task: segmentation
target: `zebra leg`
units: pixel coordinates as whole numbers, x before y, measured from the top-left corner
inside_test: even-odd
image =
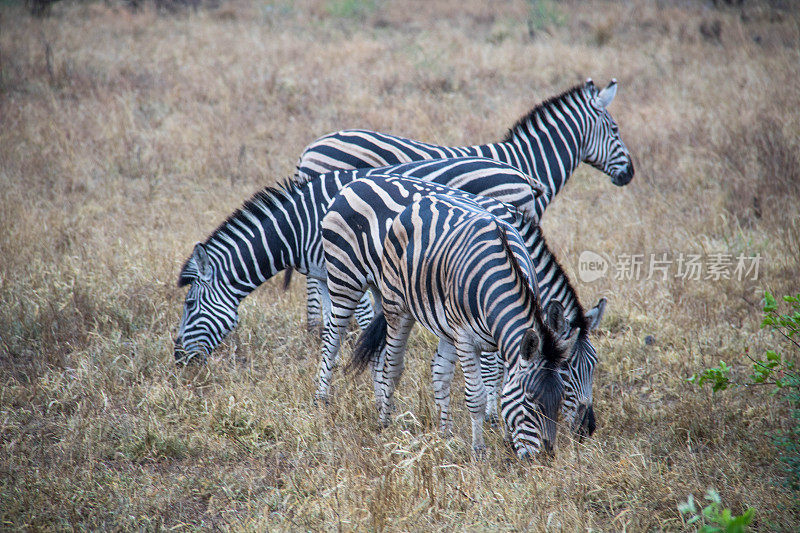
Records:
[[[465,380],[465,395],[466,403],[472,419],[472,445],[477,458],[482,458],[485,453],[485,444],[483,436],[483,426],[486,408],[486,390],[481,376],[480,359],[480,351],[468,341],[459,340],[456,345],[456,349],[462,368]]]
[[[330,385],[333,369],[338,365],[341,340],[345,333],[357,301],[342,299],[342,302],[332,301],[331,315],[324,328],[322,337],[323,345],[319,364],[318,385],[314,399],[326,402],[329,397]]]
[[[306,279],[307,303],[307,331],[310,333],[319,333],[323,326],[322,306],[323,302],[322,289],[323,281],[308,276]]]
[[[333,370],[339,363],[340,348],[342,339],[346,334],[347,328],[355,310],[364,296],[364,291],[354,289],[342,283],[337,282],[336,278],[329,277],[325,285],[325,293],[330,303],[327,314],[329,318],[324,326],[322,339],[323,344],[320,361],[316,399],[327,401],[329,395],[330,381]]]
[[[363,293],[355,311],[355,316],[357,324],[362,331],[368,327],[374,316],[372,301],[371,300],[368,293]]]
[[[450,391],[456,362],[458,355],[455,347],[450,343],[442,339],[440,339],[431,367],[435,402],[439,408],[440,414],[440,430],[448,436],[452,434],[452,423],[449,413],[449,408],[451,396]]]
[[[491,427],[495,428],[498,426],[499,418],[497,408],[498,392],[502,385],[503,368],[498,352],[482,353],[481,364],[481,373],[487,393],[487,400],[485,418]]]
[[[391,414],[394,409],[393,398],[394,392],[404,369],[404,354],[407,341],[414,323],[413,316],[407,313],[401,314],[386,314],[387,322],[387,333],[385,354],[381,363],[380,384],[382,392],[381,396],[380,421],[386,428],[391,422]]]

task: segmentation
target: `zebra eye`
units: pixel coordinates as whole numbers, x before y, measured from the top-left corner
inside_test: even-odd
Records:
[[[194,307],[196,303],[196,299],[194,298],[187,298],[185,302],[186,307],[188,308],[192,308]]]

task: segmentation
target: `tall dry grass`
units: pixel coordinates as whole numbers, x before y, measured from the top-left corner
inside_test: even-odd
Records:
[[[770,433],[789,426],[786,407],[762,389],[744,388],[713,396],[686,383],[683,378],[722,359],[746,376],[747,358],[776,342],[758,330],[760,294],[797,292],[800,254],[798,12],[791,3],[756,3],[716,9],[703,2],[559,2],[559,17],[542,22],[532,38],[524,2],[390,2],[308,0],[276,3],[226,2],[215,8],[166,14],[147,4],[135,13],[115,3],[56,3],[49,18],[32,19],[21,4],[0,6],[0,520],[7,528],[497,530],[686,530],[675,504],[713,485],[733,512],[756,507],[756,530],[795,530],[800,519],[797,495],[786,492]],[[616,188],[598,171],[582,166],[545,216],[545,231],[587,305],[608,297],[609,311],[594,341],[601,359],[594,389],[599,431],[580,445],[563,433],[552,464],[521,464],[511,456],[498,432],[488,431],[489,457],[483,463],[471,460],[466,410],[455,407],[455,438],[438,436],[426,362],[436,340],[421,330],[413,336],[395,425],[379,430],[367,381],[336,376],[334,401],[324,410],[311,405],[319,342],[304,333],[302,284],[283,294],[277,281],[267,283],[243,303],[241,324],[204,368],[175,369],[170,345],[184,295],[175,285],[179,268],[192,249],[252,192],[291,173],[302,147],[321,134],[344,127],[373,128],[440,143],[463,144],[495,140],[533,104],[587,78],[620,80],[620,92],[611,109],[635,158],[637,176],[627,188]],[[658,280],[578,282],[577,257],[583,249],[604,253],[726,253],[764,256],[758,280]]]

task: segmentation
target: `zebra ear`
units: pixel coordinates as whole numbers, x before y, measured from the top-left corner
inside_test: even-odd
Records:
[[[564,314],[564,309],[561,303],[555,300],[551,300],[547,305],[545,309],[546,317],[546,323],[553,333],[560,336],[565,332],[567,325]]]
[[[612,79],[608,86],[601,90],[597,98],[597,102],[600,107],[605,108],[612,102],[616,94],[618,85],[616,79]]]
[[[586,319],[587,323],[587,330],[591,331],[597,328],[603,316],[607,302],[605,298],[601,298],[596,305],[585,314]]]
[[[207,253],[202,243],[197,243],[192,254],[192,259],[196,266],[199,278],[204,281],[211,281],[213,275],[213,271],[211,263]]]
[[[529,361],[535,359],[540,348],[540,339],[539,335],[534,328],[528,328],[524,334],[520,346],[520,355],[523,360]]]

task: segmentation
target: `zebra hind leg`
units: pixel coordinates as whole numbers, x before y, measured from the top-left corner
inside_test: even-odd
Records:
[[[485,415],[485,419],[489,426],[495,429],[499,427],[499,417],[497,409],[498,397],[498,391],[501,390],[502,385],[503,367],[498,352],[482,354],[481,363],[481,373],[487,393],[487,401]]]
[[[480,351],[468,341],[460,340],[456,345],[459,360],[461,364],[465,380],[465,400],[472,419],[472,445],[476,458],[480,459],[484,458],[486,448],[483,433],[483,426],[486,409],[486,391],[481,374],[480,361]]]
[[[351,318],[362,294],[356,292],[343,289],[329,279],[326,293],[330,299],[329,318],[326,322],[322,337],[323,344],[319,363],[318,386],[315,398],[327,402],[329,394],[331,377],[334,369],[339,363],[341,342],[346,333]]]
[[[381,424],[386,428],[391,422],[391,416],[394,409],[394,392],[404,369],[404,358],[407,341],[414,323],[413,317],[409,314],[395,314],[391,315],[387,313],[387,332],[385,354],[379,363],[382,368],[380,374],[375,373],[379,380],[378,386],[382,390],[379,415]]]
[[[359,328],[363,331],[368,327],[374,317],[373,305],[368,293],[364,293],[361,298],[355,310],[355,318]]]
[[[440,339],[437,350],[431,365],[434,395],[435,402],[439,408],[440,416],[440,430],[449,437],[452,433],[452,421],[450,417],[449,410],[451,395],[451,385],[455,368],[455,364],[458,357],[455,347],[447,341]]]
[[[315,278],[306,277],[307,307],[307,332],[314,334],[321,334],[324,323],[322,311],[323,301],[323,290],[322,285],[325,283]]]

